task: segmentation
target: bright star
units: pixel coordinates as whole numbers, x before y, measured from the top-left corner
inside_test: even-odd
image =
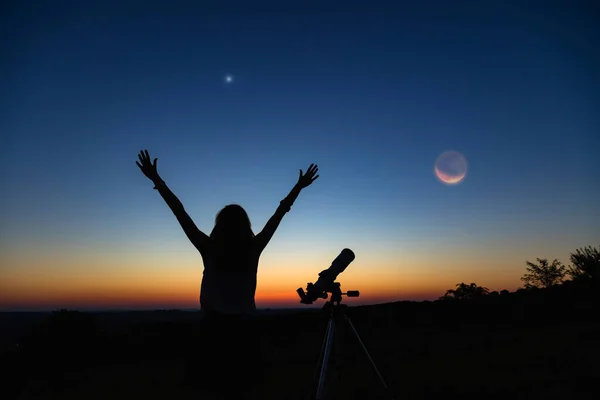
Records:
[[[233,80],[233,76],[229,75],[228,74],[225,78],[225,82],[227,83],[231,83]]]

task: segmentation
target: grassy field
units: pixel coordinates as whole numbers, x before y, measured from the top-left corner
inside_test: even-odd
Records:
[[[405,302],[350,308],[347,312],[393,394],[399,399],[507,399],[600,399],[600,327],[597,302],[593,300],[567,302],[549,299],[525,300],[512,296],[506,299],[479,303]],[[202,339],[193,327],[196,314],[187,312],[145,312],[121,314],[80,314],[71,312],[38,321],[19,340],[19,346],[6,347],[3,355],[5,387],[8,398],[87,399],[127,399],[140,398],[207,399],[219,397],[183,387],[183,356],[191,341]],[[260,399],[309,399],[314,388],[314,376],[327,323],[327,315],[319,311],[264,314],[258,321],[266,363],[266,383]],[[382,386],[358,342],[345,324],[340,323],[337,330],[335,352],[330,364],[330,399],[386,399]]]

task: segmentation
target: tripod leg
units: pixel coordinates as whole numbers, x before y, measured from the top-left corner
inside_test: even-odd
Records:
[[[317,382],[317,380],[319,376],[322,365],[324,355],[324,351],[327,341],[329,329],[329,324],[328,322],[323,340],[321,348],[319,353],[319,357],[315,371],[314,375],[313,382]]]
[[[389,389],[378,369],[366,348],[354,326],[348,316],[344,316],[346,320],[352,329],[357,339],[369,360],[373,368],[377,374],[382,384],[386,391],[390,390]]]
[[[324,393],[325,383],[327,368],[333,342],[333,337],[335,324],[333,314],[330,318],[327,331],[325,347],[320,373],[320,375],[317,389],[316,400],[324,400]]]

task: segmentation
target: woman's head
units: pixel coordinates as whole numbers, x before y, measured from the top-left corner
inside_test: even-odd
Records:
[[[254,234],[251,228],[251,223],[247,213],[240,205],[235,204],[231,204],[226,206],[221,210],[216,215],[214,228],[210,236],[215,240],[227,242],[232,244],[235,243],[244,242],[253,238]]]

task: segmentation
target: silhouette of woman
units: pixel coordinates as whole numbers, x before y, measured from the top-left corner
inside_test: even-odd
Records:
[[[249,217],[244,209],[236,204],[226,205],[216,216],[214,227],[209,237],[197,228],[179,200],[160,177],[157,170],[157,158],[152,162],[149,154],[147,150],[140,152],[136,163],[146,177],[154,183],[154,188],[158,191],[174,214],[189,239],[202,255],[204,269],[200,292],[200,305],[203,312],[204,330],[210,331],[206,340],[211,349],[200,354],[191,363],[214,364],[210,367],[204,368],[203,374],[226,369],[229,374],[234,373],[238,379],[245,377],[257,384],[261,378],[249,372],[258,372],[260,361],[260,342],[250,318],[256,309],[255,296],[259,257],[271,239],[285,214],[289,212],[300,191],[313,183],[319,177],[317,165],[311,164],[304,174],[300,169],[298,181],[287,196],[280,203],[278,207],[261,232],[254,236]],[[214,357],[207,357],[207,352],[215,354],[215,348],[220,353]],[[212,376],[205,381],[214,382],[217,377]],[[223,349],[228,349],[227,355],[223,353]],[[235,387],[235,382],[228,385]]]

